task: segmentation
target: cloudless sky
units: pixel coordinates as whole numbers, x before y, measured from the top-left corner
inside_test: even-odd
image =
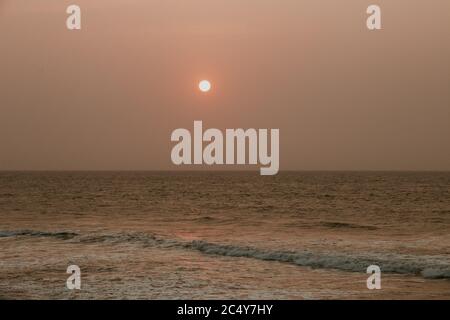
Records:
[[[416,0],[376,1],[382,10],[382,30],[371,32],[366,27],[366,8],[373,2],[357,0],[86,0],[67,1],[47,0],[0,0],[0,170],[57,170],[172,169],[170,133],[177,128],[192,128],[194,120],[202,120],[205,128],[280,128],[280,170],[450,170],[450,2],[446,0],[420,1]],[[76,3],[82,8],[82,31],[66,30],[66,6]],[[198,92],[197,85],[200,79],[210,79],[214,89],[206,95]]]

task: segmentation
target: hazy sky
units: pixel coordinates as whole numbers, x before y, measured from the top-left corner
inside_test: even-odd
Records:
[[[192,128],[194,120],[202,120],[205,128],[280,128],[280,169],[370,170],[450,170],[450,0],[398,0],[394,1],[334,0],[49,0],[0,0],[0,170],[81,169],[172,169],[170,133],[177,128]],[[381,5],[383,30],[371,32],[365,26],[367,6],[374,3]],[[78,4],[82,10],[82,31],[66,30],[66,9],[69,4]],[[204,96],[195,88],[203,77],[213,82],[214,91]]]

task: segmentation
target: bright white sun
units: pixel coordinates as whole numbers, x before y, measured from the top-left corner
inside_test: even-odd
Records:
[[[201,91],[203,92],[207,92],[211,90],[211,83],[207,80],[203,80],[201,81],[200,81],[198,86]]]

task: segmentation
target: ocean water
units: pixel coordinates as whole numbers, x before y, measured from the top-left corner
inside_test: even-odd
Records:
[[[440,172],[283,172],[275,176],[260,176],[258,172],[1,172],[0,177],[0,299],[237,299],[404,299],[409,298],[450,299],[450,173]],[[67,290],[66,285],[66,268],[73,263],[81,268],[81,290]],[[366,268],[373,263],[381,268],[381,290],[368,290],[366,286]]]

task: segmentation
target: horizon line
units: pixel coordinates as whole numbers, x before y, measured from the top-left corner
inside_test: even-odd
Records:
[[[219,173],[226,172],[236,172],[259,173],[259,170],[243,169],[171,169],[0,169],[0,173],[9,172],[169,172],[173,173],[180,172],[208,172],[212,173],[219,172]],[[290,172],[425,172],[450,173],[450,169],[285,169],[280,171],[277,173]]]

